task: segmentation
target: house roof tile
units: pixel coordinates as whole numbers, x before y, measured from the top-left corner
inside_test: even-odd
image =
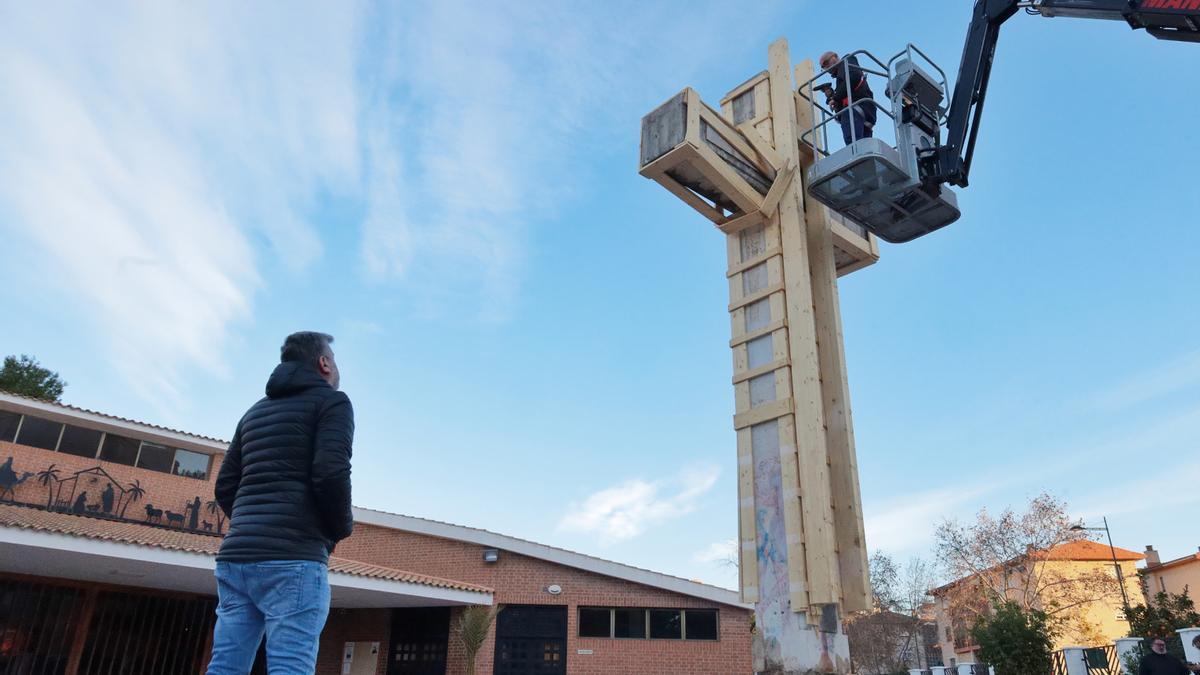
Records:
[[[220,546],[221,537],[195,533],[172,528],[48,511],[20,505],[0,504],[0,526],[55,533],[86,538],[200,554],[215,557]],[[330,557],[329,571],[368,578],[409,583],[454,590],[490,593],[491,589],[458,581],[429,576],[337,557]]]

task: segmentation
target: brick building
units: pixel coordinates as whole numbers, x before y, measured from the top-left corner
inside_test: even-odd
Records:
[[[218,440],[67,406],[0,393],[0,673],[200,673],[211,637],[215,589],[212,573],[224,523],[212,499],[212,487],[226,444]],[[321,641],[318,674],[422,675],[465,672],[464,653],[451,628],[466,605],[501,605],[489,638],[478,654],[478,672],[498,675],[624,673],[641,675],[698,674],[728,675],[751,672],[751,609],[734,592],[483,530],[358,508],[354,536],[339,544],[329,564],[333,606]]]

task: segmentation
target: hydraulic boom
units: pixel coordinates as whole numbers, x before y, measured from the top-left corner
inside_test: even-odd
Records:
[[[924,154],[921,164],[921,179],[928,187],[944,183],[966,188],[1000,27],[1020,10],[1048,17],[1071,17],[1122,21],[1134,29],[1142,29],[1158,39],[1200,42],[1200,0],[976,0],[959,70],[947,115],[945,142]]]

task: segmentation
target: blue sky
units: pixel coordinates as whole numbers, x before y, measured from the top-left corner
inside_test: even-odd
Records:
[[[733,409],[723,238],[698,215],[636,171],[639,117],[686,85],[711,102],[765,66],[768,42],[787,36],[794,61],[830,49],[890,54],[912,40],[954,73],[968,19],[968,2],[938,2],[603,3],[206,4],[4,5],[0,12],[0,229],[4,321],[0,352],[33,354],[68,379],[66,402],[224,438],[260,392],[284,334],[301,328],[333,332],[345,389],[356,405],[355,499],[359,505],[481,527],[731,587],[737,574],[719,561],[736,532]],[[1138,549],[1151,542],[1169,558],[1196,550],[1189,515],[1200,498],[1200,342],[1196,148],[1200,48],[1152,40],[1115,23],[1016,16],[1003,31],[969,190],[960,193],[961,222],[912,244],[883,247],[879,264],[842,280],[841,295],[869,545],[903,557],[926,554],[937,520],[1021,503],[1043,489],[1059,494],[1089,522],[1108,515],[1117,545]]]

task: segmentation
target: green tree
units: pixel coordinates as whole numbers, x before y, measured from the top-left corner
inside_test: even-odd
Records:
[[[1053,672],[1053,641],[1058,632],[1058,621],[1039,609],[1025,609],[1016,601],[1003,601],[993,604],[991,612],[978,617],[971,631],[973,639],[979,646],[981,659],[994,667],[997,675],[1026,675]]]
[[[1166,641],[1168,652],[1184,661],[1185,655],[1182,643],[1176,630],[1200,625],[1200,614],[1196,611],[1193,601],[1189,598],[1186,586],[1183,593],[1177,594],[1158,592],[1148,604],[1132,606],[1128,612],[1131,636],[1145,638],[1161,637]],[[1136,651],[1127,661],[1135,673],[1140,666],[1141,653]]]
[[[41,366],[35,358],[25,355],[18,356],[5,356],[0,372],[0,390],[46,401],[59,402],[66,384],[57,373]]]

